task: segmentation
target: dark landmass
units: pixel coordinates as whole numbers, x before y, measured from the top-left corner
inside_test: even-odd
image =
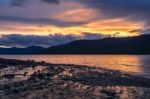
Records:
[[[83,40],[75,41],[68,43],[64,45],[56,46],[48,48],[46,52],[45,50],[45,53],[52,54],[150,54],[150,35],[141,35],[143,36],[133,37],[115,38],[108,38],[97,40]]]
[[[11,59],[0,59],[0,99],[149,99],[150,97],[150,79],[127,73],[124,72],[107,69],[102,68],[85,66],[69,64],[55,64],[45,63],[44,61],[40,62],[36,62],[32,60],[24,61],[17,60]]]
[[[0,54],[150,54],[150,35],[140,35],[142,36],[131,37],[113,38],[107,38],[96,40],[82,40],[74,41],[63,45],[48,47],[50,48],[45,48],[34,46],[26,48],[0,48]]]
[[[21,48],[16,47],[8,48],[0,48],[0,54],[4,55],[9,54],[9,55],[14,54],[36,54],[40,53],[45,50],[45,48],[38,46],[29,46],[31,47]]]

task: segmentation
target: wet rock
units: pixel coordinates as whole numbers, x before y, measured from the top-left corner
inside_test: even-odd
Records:
[[[6,79],[12,80],[15,76],[15,74],[4,74],[2,77]]]
[[[115,91],[111,90],[102,90],[101,93],[108,95],[106,96],[116,97],[117,95],[117,93]]]

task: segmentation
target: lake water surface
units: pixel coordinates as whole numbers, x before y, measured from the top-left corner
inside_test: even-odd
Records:
[[[127,72],[134,73],[150,78],[150,55],[0,55],[0,58],[12,59],[27,60],[43,61],[45,61],[49,63],[62,64],[70,64],[85,65],[99,67],[101,67],[115,70],[119,70]]]

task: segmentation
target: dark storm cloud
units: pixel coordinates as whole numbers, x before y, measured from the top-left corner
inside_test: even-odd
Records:
[[[48,25],[52,25],[60,27],[61,27],[76,26],[85,24],[88,22],[65,22],[60,20],[47,18],[26,18],[20,17],[6,16],[0,16],[0,21],[16,22],[26,23],[31,24],[35,24]]]
[[[19,7],[23,6],[26,2],[31,3],[29,1],[31,0],[11,0],[11,5],[15,6],[19,6]],[[44,2],[50,4],[59,4],[61,2],[58,0],[40,0],[38,1]]]
[[[14,34],[11,34],[9,35],[2,35],[2,37],[0,39],[0,46],[9,46],[7,47],[18,46],[23,47],[35,45],[40,46],[47,47],[55,45],[63,44],[70,41],[78,39],[79,38],[73,35],[66,35],[58,34],[46,36],[29,35]]]
[[[104,17],[109,18],[125,17],[130,19],[131,18],[133,20],[146,20],[150,21],[149,16],[150,18],[150,0],[79,0],[88,7],[96,9],[100,11],[100,13],[104,14]]]
[[[14,6],[19,6],[19,7],[24,5],[24,3],[28,0],[12,0],[11,4]]]
[[[0,38],[0,46],[14,47],[17,46],[24,47],[36,45],[34,46],[40,46],[47,47],[57,45],[68,43],[68,42],[81,39],[100,39],[104,36],[101,35],[89,33],[84,33],[81,35],[76,35],[70,34],[66,35],[55,33],[57,34],[53,34],[52,36],[52,34],[48,36],[44,36],[30,35],[13,34],[6,35],[2,35]]]
[[[61,2],[58,0],[40,0],[47,3],[51,3],[50,4],[52,3],[55,4],[59,4]]]

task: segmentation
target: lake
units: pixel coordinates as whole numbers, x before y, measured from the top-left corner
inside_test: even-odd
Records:
[[[43,61],[50,63],[61,64],[70,64],[85,65],[97,67],[101,67],[115,70],[119,70],[131,73],[133,73],[144,76],[145,77],[150,78],[150,55],[0,55],[1,58],[11,59],[28,60]]]

